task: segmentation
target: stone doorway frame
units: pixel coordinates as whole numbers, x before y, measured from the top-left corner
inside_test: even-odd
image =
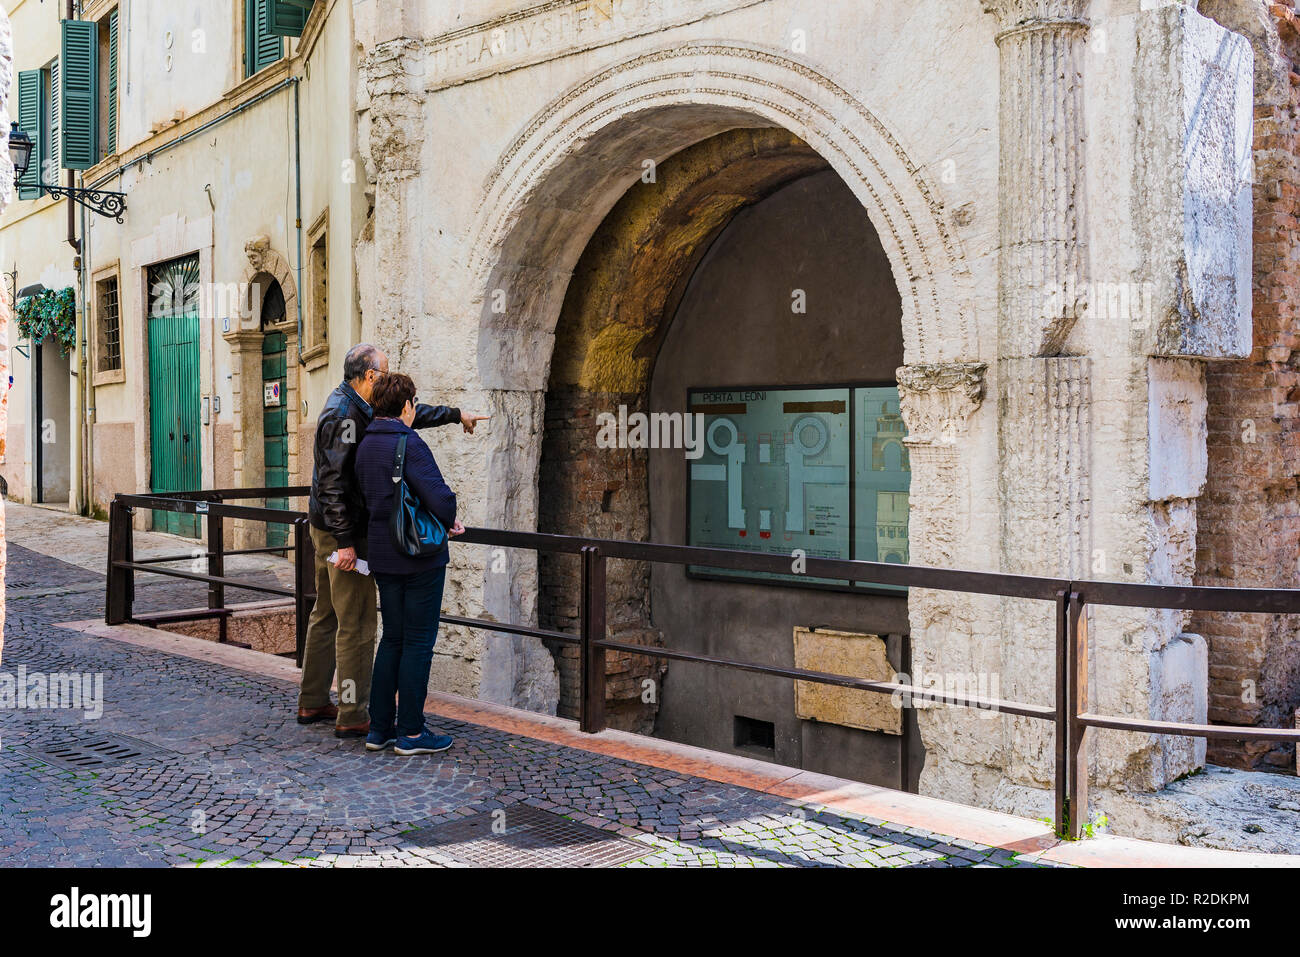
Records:
[[[271,248],[268,236],[254,236],[244,244],[248,263],[240,279],[241,308],[236,317],[240,323],[222,335],[231,349],[232,399],[232,449],[233,483],[235,487],[254,488],[263,486],[265,477],[262,417],[262,345],[266,330],[262,327],[261,312],[265,291],[273,280],[279,284],[285,303],[285,318],[268,329],[285,333],[287,353],[292,357],[286,366],[285,406],[287,410],[288,454],[290,480],[299,473],[299,388],[298,337],[296,320],[298,292],[291,267],[283,255]],[[230,522],[230,546],[238,548],[264,546],[265,527],[259,523]]]

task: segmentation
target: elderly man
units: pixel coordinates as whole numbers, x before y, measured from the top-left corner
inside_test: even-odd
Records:
[[[366,515],[354,473],[355,452],[373,413],[369,403],[375,378],[388,369],[388,357],[376,347],[362,342],[348,351],[344,364],[344,381],[329,395],[317,423],[309,514],[315,557],[316,604],[308,622],[297,720],[301,725],[332,719],[337,737],[364,737],[369,731],[368,704],[377,627],[376,588],[372,578],[355,571],[359,553],[365,556]],[[413,425],[418,429],[461,422],[465,432],[473,434],[476,424],[489,416],[462,413],[460,409],[420,404]],[[340,707],[331,704],[329,691],[337,666]],[[335,564],[328,560],[337,551]]]

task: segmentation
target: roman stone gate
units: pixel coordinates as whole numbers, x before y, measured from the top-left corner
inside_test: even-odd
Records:
[[[397,16],[357,13],[363,80],[357,114],[375,212],[356,249],[365,334],[421,383],[423,398],[492,412],[485,436],[431,436],[470,524],[683,542],[688,473],[681,451],[598,448],[597,416],[618,411],[688,411],[700,390],[847,389],[855,408],[860,387],[894,390],[866,396],[883,460],[908,473],[905,497],[877,507],[874,531],[902,522],[911,564],[1144,581],[1190,582],[1205,451],[1204,359],[1239,356],[1249,349],[1250,45],[1181,4],[1033,0],[812,3],[784,0],[578,0],[494,5],[497,16],[473,24],[412,2]],[[986,676],[1007,699],[1051,703],[1054,608],[945,593],[822,596],[781,583],[722,583],[611,565],[610,621],[622,638],[792,662],[799,651],[788,626],[879,635],[893,667],[905,638],[918,677]],[[728,748],[771,747],[776,759],[870,780],[889,764],[862,724],[805,717],[788,688],[774,695],[640,659],[613,661],[612,710],[621,725]],[[1044,808],[1052,761],[1051,727],[1023,719],[933,707],[914,713],[924,756],[918,788],[958,801],[1022,810]],[[1175,613],[1094,609],[1092,686],[1098,710],[1175,720],[1204,719],[1205,645]],[[570,694],[566,659],[529,639],[447,629],[438,642],[434,686],[532,709],[562,711]],[[523,553],[467,552],[448,581],[447,609],[563,627],[577,604],[573,569]],[[1094,741],[1093,788],[1108,793],[1151,791],[1198,765],[1204,746],[1106,731]],[[639,692],[650,678],[663,695],[647,707]],[[724,710],[688,707],[699,697],[726,702]]]

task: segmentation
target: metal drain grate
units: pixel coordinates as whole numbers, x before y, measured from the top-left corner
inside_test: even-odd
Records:
[[[433,849],[465,863],[477,866],[535,868],[612,866],[656,853],[657,849],[527,805],[517,805],[494,811],[486,811],[445,824],[424,828],[402,836],[413,845]],[[493,825],[498,821],[499,834],[493,831]]]
[[[71,734],[21,747],[16,749],[48,764],[74,769],[96,769],[110,766],[146,763],[161,758],[174,756],[176,752],[124,735],[110,732],[99,732],[90,734]]]

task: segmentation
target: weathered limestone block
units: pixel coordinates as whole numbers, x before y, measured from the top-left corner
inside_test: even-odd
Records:
[[[1155,297],[1155,349],[1159,354],[1210,357],[1244,357],[1250,355],[1252,279],[1253,54],[1249,42],[1181,4],[1138,16],[1139,137],[1135,166],[1141,181],[1140,198],[1150,240],[1147,263]]]
[[[1195,361],[1153,358],[1149,362],[1149,388],[1148,427],[1150,444],[1148,475],[1149,497],[1154,501],[1178,498],[1191,499],[1199,496],[1204,486],[1207,472],[1206,427],[1207,399],[1203,364]]]
[[[1138,354],[1232,359],[1249,355],[1251,336],[1252,258],[1252,189],[1254,56],[1248,41],[1180,3],[1098,23],[1105,36],[1104,54],[1090,58],[1088,122],[1092,154],[1115,158],[1095,168],[1088,182],[1094,212],[1090,298],[1090,335],[1115,334]]]
[[[793,634],[795,667],[832,674],[853,675],[867,680],[890,681],[895,676],[886,655],[886,642],[878,635],[851,633],[832,629],[796,627]],[[863,690],[799,681],[795,681],[795,711],[798,718],[899,735],[903,734],[903,714],[888,697]]]
[[[1089,708],[1097,713],[1154,720],[1200,721],[1197,702],[1204,697],[1207,675],[1187,654],[1188,639],[1184,636],[1189,613],[1171,610],[1089,606],[1090,635]],[[1091,577],[1173,584],[1190,583],[1194,557],[1195,529],[1195,504],[1185,499],[1143,504],[1126,511],[1130,542],[1106,552],[1104,571]],[[1154,791],[1203,764],[1204,750],[1193,738],[1152,736],[1118,731],[1091,731],[1091,779],[1095,787],[1134,791]]]
[[[1153,686],[1157,688],[1157,704],[1160,720],[1202,724],[1208,722],[1208,647],[1203,636],[1181,632],[1165,649],[1160,669],[1152,674]],[[1164,775],[1166,780],[1173,780],[1205,764],[1207,741],[1202,738],[1181,738],[1167,736],[1160,739],[1165,764]]]

